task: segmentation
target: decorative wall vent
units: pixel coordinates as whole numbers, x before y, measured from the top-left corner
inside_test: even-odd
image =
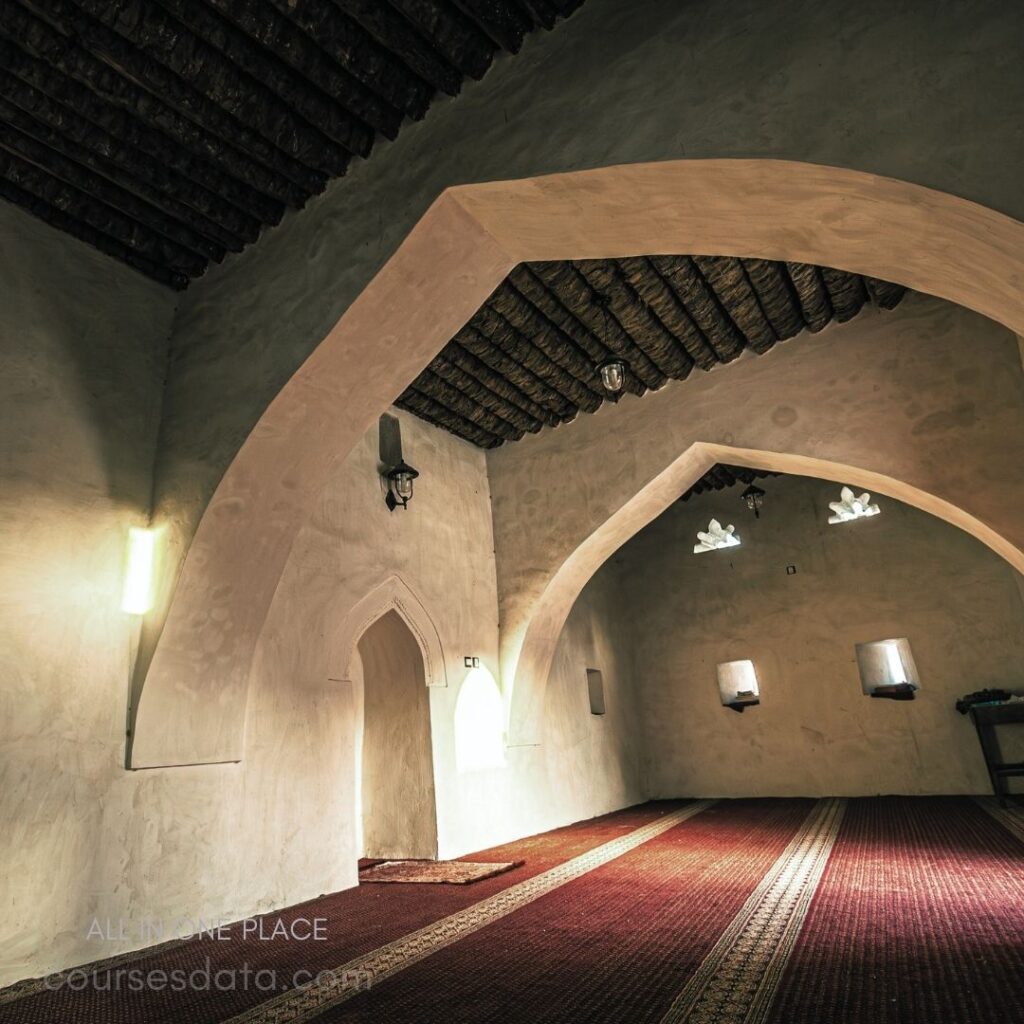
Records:
[[[701,553],[740,545],[741,542],[739,536],[735,534],[735,527],[731,524],[723,528],[721,524],[715,519],[711,519],[707,531],[698,531],[698,537],[699,543],[694,546],[694,553]]]
[[[830,502],[829,506],[833,513],[828,519],[828,524],[837,524],[874,516],[880,513],[879,505],[871,503],[871,495],[867,492],[863,492],[858,496],[848,487],[844,486],[841,491],[841,500],[837,502]]]

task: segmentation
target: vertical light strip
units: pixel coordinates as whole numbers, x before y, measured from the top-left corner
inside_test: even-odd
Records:
[[[122,611],[132,614],[141,615],[149,611],[153,604],[153,588],[155,573],[156,545],[157,530],[133,527],[129,529],[127,559],[121,606]]]

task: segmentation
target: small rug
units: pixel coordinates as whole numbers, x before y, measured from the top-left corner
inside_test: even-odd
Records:
[[[496,876],[523,865],[523,859],[511,862],[480,863],[457,861],[382,861],[359,871],[360,882],[396,883],[438,883],[467,884]]]

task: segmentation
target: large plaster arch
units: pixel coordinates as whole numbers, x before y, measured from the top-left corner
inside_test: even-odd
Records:
[[[509,724],[509,744],[514,746],[539,744],[541,738],[544,697],[557,643],[568,615],[584,586],[611,555],[662,513],[714,464],[722,463],[836,481],[902,501],[931,514],[971,534],[1011,564],[1019,572],[1024,573],[1024,553],[977,518],[947,500],[898,479],[868,469],[804,455],[758,450],[697,441],[593,531],[558,568],[535,604],[518,653],[512,654]]]
[[[346,680],[360,639],[372,625],[390,611],[395,611],[402,619],[417,642],[423,660],[425,682],[428,687],[447,687],[447,672],[444,654],[437,628],[422,602],[405,582],[396,574],[392,574],[376,586],[353,606],[343,618],[329,657],[329,679]]]
[[[476,309],[516,263],[527,260],[689,252],[796,260],[829,265],[894,281],[971,308],[1024,335],[1024,225],[1004,215],[945,193],[871,174],[804,163],[770,160],[686,160],[622,166],[447,189],[264,413],[223,477],[191,541],[137,705],[129,764],[135,768],[241,759],[247,686],[252,655],[291,544],[332,464],[347,454],[371,424]]]

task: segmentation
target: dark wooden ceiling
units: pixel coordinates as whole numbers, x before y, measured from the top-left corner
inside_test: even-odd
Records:
[[[716,464],[681,495],[679,500],[686,502],[691,498],[704,493],[731,488],[738,484],[751,485],[758,479],[780,476],[777,472],[749,468],[724,464]]]
[[[838,270],[804,264],[712,256],[643,256],[630,258],[521,264],[514,269],[477,312],[398,399],[396,405],[483,448],[492,448],[548,427],[571,421],[579,412],[595,412],[608,397],[602,386],[596,365],[608,358],[619,358],[627,365],[625,392],[638,395],[734,359],[748,349],[759,355],[803,331],[818,332],[832,321],[847,322],[869,305],[892,310],[904,296],[904,287]]]
[[[264,226],[278,223],[287,207],[299,208],[358,157],[368,157],[378,134],[393,140],[405,119],[421,120],[437,93],[457,94],[465,78],[481,79],[498,51],[518,52],[526,34],[573,12],[584,0],[0,0],[0,196],[163,283],[182,289],[210,264],[254,241]]]

